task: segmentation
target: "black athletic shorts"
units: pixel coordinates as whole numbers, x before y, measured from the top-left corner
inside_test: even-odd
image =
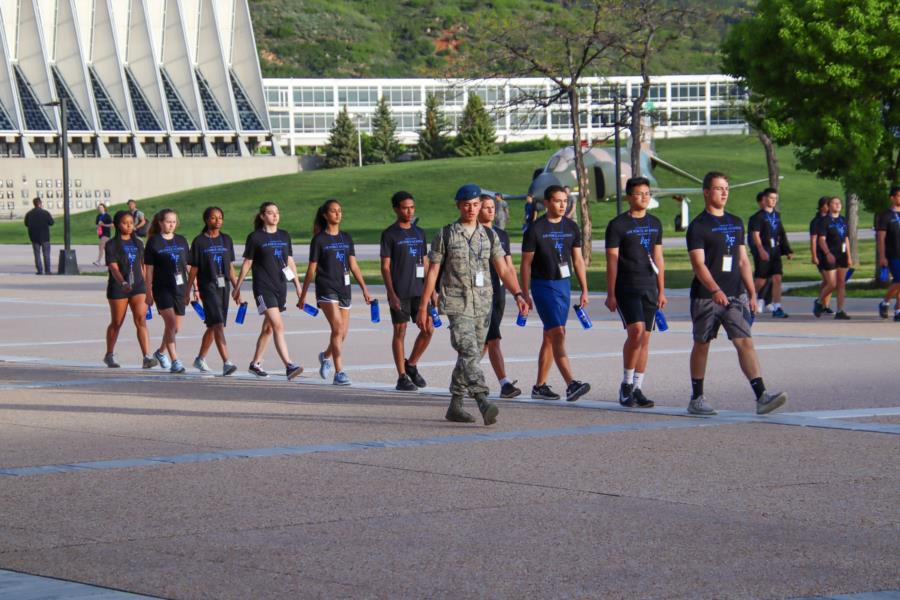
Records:
[[[132,297],[139,295],[146,294],[146,287],[144,283],[141,284],[127,292],[122,287],[122,286],[113,282],[107,286],[107,299],[114,300],[129,299]]]
[[[340,309],[350,310],[352,303],[352,296],[343,292],[324,289],[320,292],[317,286],[316,293],[316,301],[318,306],[324,303],[337,303]]]
[[[175,314],[181,316],[185,316],[185,307],[183,293],[176,288],[158,287],[154,286],[153,291],[153,295],[157,310],[174,309]]]
[[[492,303],[492,311],[486,340],[489,341],[502,339],[500,331],[500,327],[505,310],[506,296],[505,289],[501,289],[498,293],[494,293]]]
[[[199,287],[199,292],[205,315],[205,323],[208,327],[219,324],[226,325],[230,295],[229,287],[219,288],[214,281],[211,285]]]
[[[617,310],[625,328],[633,323],[643,322],[647,331],[653,331],[655,324],[655,318],[657,307],[658,294],[656,290],[622,289],[616,291]]]
[[[261,290],[257,293],[255,290],[254,294],[258,311],[262,307],[266,307],[261,310],[267,310],[273,308],[278,308],[280,312],[286,312],[286,286],[285,289],[277,292],[270,290]]]
[[[421,305],[421,297],[412,297],[414,298],[400,299],[401,308],[400,312],[390,307],[391,320],[393,324],[399,324],[406,323],[410,321],[414,321]]]
[[[834,255],[834,263],[829,263],[827,256],[822,257],[820,263],[820,271],[831,271],[840,268],[844,269],[849,268],[848,257],[847,253]]]
[[[764,261],[755,253],[753,253],[754,263],[754,270],[753,275],[754,279],[768,279],[775,275],[783,275],[783,265],[781,255],[775,252],[769,252],[770,260]]]

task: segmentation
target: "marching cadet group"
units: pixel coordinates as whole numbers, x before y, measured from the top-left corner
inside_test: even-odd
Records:
[[[498,198],[469,183],[454,195],[460,219],[439,229],[429,245],[425,232],[416,225],[414,195],[400,190],[390,199],[397,220],[381,234],[380,256],[393,330],[391,349],[398,376],[397,391],[414,391],[427,385],[417,366],[443,314],[448,321],[451,345],[458,355],[450,380],[449,422],[473,423],[477,419],[463,408],[464,398],[473,397],[486,426],[496,422],[499,410],[488,398],[489,389],[479,362],[487,354],[504,398],[514,398],[522,392],[506,375],[500,332],[508,292],[515,301],[520,325],[536,310],[543,327],[532,399],[560,400],[546,380],[554,363],[565,383],[564,398],[572,403],[591,390],[588,383],[576,378],[566,352],[565,340],[573,277],[580,287],[576,313],[590,303],[580,228],[568,215],[573,204],[565,188],[551,185],[544,192],[544,215],[529,221],[523,235],[520,273],[514,271],[507,232],[496,226]],[[321,311],[331,327],[327,345],[318,355],[320,377],[339,385],[351,385],[343,360],[343,346],[349,331],[352,275],[367,305],[374,303],[358,265],[352,235],[341,229],[342,205],[330,198],[316,212],[305,278],[300,280],[289,233],[279,228],[280,212],[275,202],[263,202],[254,219],[254,230],[247,238],[239,273],[232,266],[236,259],[232,238],[222,231],[225,213],[213,205],[203,212],[204,229],[190,242],[177,232],[176,211],[165,208],[154,215],[142,242],[143,215],[133,207],[97,224],[109,272],[107,295],[111,313],[103,362],[110,368],[119,367],[113,349],[130,308],[146,369],[158,366],[180,374],[187,369],[177,355],[176,339],[186,307],[192,304],[207,326],[192,366],[203,373],[212,372],[206,359],[214,343],[226,377],[238,369],[231,360],[224,332],[231,300],[239,306],[238,319],[243,319],[248,303],[241,300],[242,282],[252,273],[252,296],[262,323],[249,371],[259,378],[270,376],[261,363],[271,338],[289,381],[304,370],[290,358],[282,314],[287,308],[288,283],[295,287],[298,308],[314,315]],[[749,219],[746,234],[741,218],[725,211],[730,187],[726,175],[710,171],[703,179],[704,210],[688,225],[686,240],[694,276],[689,293],[694,342],[690,356],[691,397],[686,410],[695,415],[716,415],[703,390],[710,343],[722,327],[737,351],[740,366],[753,391],[758,415],[784,406],[788,394],[767,391],[753,344],[751,326],[766,296],[773,318],[789,318],[781,304],[782,257],[794,258],[777,206],[777,190],[767,189],[756,195],[760,210]],[[652,408],[655,403],[643,393],[652,331],[663,321],[666,302],[662,223],[647,211],[651,199],[649,180],[637,177],[625,184],[629,210],[613,218],[606,228],[607,284],[606,308],[619,314],[626,332],[618,403],[631,408]],[[853,265],[840,198],[822,197],[810,228],[811,256],[823,279],[812,310],[816,317],[831,313],[830,298],[837,294],[835,319],[850,319],[845,310],[845,280]],[[900,321],[900,185],[890,189],[891,207],[875,219],[880,275],[893,280],[877,310],[886,319],[894,302],[894,321]],[[154,303],[166,326],[159,346],[152,352],[146,320]],[[419,328],[408,355],[404,342],[410,320]],[[310,284],[315,283],[315,303],[306,303]],[[116,234],[104,241],[111,226]]]

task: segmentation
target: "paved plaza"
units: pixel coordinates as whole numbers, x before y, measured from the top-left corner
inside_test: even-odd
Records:
[[[690,329],[686,291],[670,291],[669,332],[654,335],[645,391],[658,405],[649,411],[621,409],[615,401],[621,374],[622,326],[594,294],[589,309],[595,327],[583,332],[573,315],[567,337],[575,375],[593,385],[578,403],[529,401],[541,331],[536,316],[520,329],[508,313],[502,329],[509,373],[525,391],[520,400],[499,400],[499,422],[491,427],[446,423],[447,384],[454,360],[446,328],[439,329],[419,368],[431,387],[416,393],[395,393],[388,321],[373,325],[356,289],[345,362],[354,386],[340,389],[318,378],[316,356],[327,342],[327,322],[292,309],[285,317],[292,357],[307,369],[298,380],[288,383],[271,346],[264,364],[274,377],[258,381],[246,372],[260,321],[254,313],[243,326],[229,323],[226,336],[239,374],[229,378],[141,370],[133,326],[126,320],[117,350],[122,370],[102,367],[108,310],[102,277],[40,277],[0,258],[0,432],[0,598],[124,598],[231,599],[324,598],[900,598],[900,376],[900,324],[877,319],[873,300],[848,300],[849,322],[812,318],[809,299],[786,299],[787,321],[759,318],[753,329],[767,386],[791,394],[784,411],[757,418],[751,390],[738,369],[736,354],[724,337],[713,344],[705,391],[721,414],[710,418],[688,417]],[[192,362],[204,327],[189,310],[178,343],[185,364]],[[152,343],[160,341],[162,318],[150,321]],[[559,391],[564,385],[554,369],[549,383]],[[217,370],[221,363],[213,351],[208,362]],[[494,394],[497,381],[484,361]]]

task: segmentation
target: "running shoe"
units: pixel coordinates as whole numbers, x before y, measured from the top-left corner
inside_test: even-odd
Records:
[[[113,353],[109,353],[104,356],[103,361],[106,366],[110,368],[120,368],[120,364],[116,361]]]
[[[687,411],[690,414],[702,416],[710,416],[718,414],[716,410],[706,403],[704,396],[702,395],[696,398],[692,398],[689,403]]]
[[[522,390],[514,385],[518,380],[514,380],[513,382],[506,382],[501,386],[500,395],[501,398],[514,398],[520,395]]]
[[[322,379],[326,379],[334,372],[334,368],[332,363],[330,359],[325,358],[324,351],[318,354],[318,359],[320,363],[319,374]]]
[[[633,395],[633,385],[622,382],[620,386],[618,401],[621,406],[629,408],[633,408],[636,407],[636,402]]]
[[[883,301],[881,301],[878,307],[878,311],[880,318],[885,319],[889,318],[889,310],[890,304]]]
[[[351,385],[351,381],[349,377],[342,371],[335,373],[333,381],[333,385],[347,386]]]
[[[640,388],[635,388],[632,393],[635,403],[638,408],[651,408],[655,406],[654,402],[645,396]]]
[[[777,409],[786,403],[788,398],[787,393],[774,393],[764,392],[761,397],[757,401],[757,408],[756,412],[760,415],[769,413]]]
[[[405,370],[411,381],[419,388],[423,388],[427,386],[427,382],[421,375],[418,371],[417,367],[409,364],[408,361],[404,361],[405,365]]]
[[[830,307],[826,306],[825,306],[823,311],[824,313],[825,314],[830,315],[834,314],[834,312]]]
[[[817,299],[815,299],[813,307],[813,313],[816,318],[820,318],[823,313],[825,312],[825,308],[821,302]]]
[[[900,311],[896,311],[895,314],[894,318],[894,322],[900,322]]]
[[[142,365],[143,369],[151,369],[159,365],[159,363],[157,359],[151,356],[144,356]]]
[[[407,374],[402,374],[398,379],[395,389],[398,391],[417,391],[418,387],[416,385]]]
[[[789,315],[780,307],[779,307],[775,310],[774,310],[772,314],[773,318],[785,319],[789,317]]]
[[[226,361],[223,365],[223,376],[229,376],[235,373],[237,369],[236,365],[230,362]],[[195,365],[196,367],[196,362]]]
[[[555,400],[559,400],[560,396],[551,390],[551,388],[546,384],[542,384],[538,386],[533,386],[531,394],[531,399]]]
[[[100,267],[101,265],[102,264],[98,261],[93,261],[92,264],[93,266]]]
[[[590,390],[590,385],[587,383],[581,382],[577,380],[572,380],[566,389],[566,402],[574,402],[576,401]]]
[[[851,318],[845,311],[841,310],[839,310],[835,315],[834,319],[837,320],[850,320]]]
[[[185,373],[186,369],[185,368],[180,360],[176,359],[177,360],[172,361],[169,369],[171,373],[176,374],[181,374]]]
[[[198,370],[202,373],[211,373],[212,371],[206,362],[204,358],[199,356],[195,358],[193,363],[193,367]]]
[[[156,350],[153,354],[153,357],[158,361],[161,368],[166,369],[170,369],[172,366],[172,362],[167,355]]]
[[[259,378],[268,378],[269,374],[263,369],[260,363],[251,363],[248,368],[248,370]]]
[[[303,372],[303,367],[299,365],[289,364],[286,368],[286,376],[288,381],[292,380],[299,376]]]

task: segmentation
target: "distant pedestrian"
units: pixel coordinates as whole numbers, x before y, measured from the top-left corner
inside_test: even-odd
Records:
[[[54,223],[52,215],[43,208],[42,199],[35,197],[33,201],[33,208],[26,213],[24,220],[32,246],[37,275],[45,274],[51,276],[51,257],[50,228]]]
[[[845,298],[846,276],[847,270],[853,266],[853,262],[849,242],[849,228],[845,219],[841,214],[842,203],[840,197],[832,197],[828,203],[829,213],[819,221],[817,242],[821,253],[821,268],[823,269],[824,285],[818,298],[814,302],[813,313],[818,319],[824,312],[825,298],[836,290],[837,298],[837,311],[834,318],[838,320],[848,320],[852,318],[845,312]]]
[[[772,293],[772,309],[774,318],[788,318],[788,314],[784,311],[781,304],[783,268],[782,257],[786,256],[790,261],[793,257],[793,251],[788,240],[779,212],[775,210],[778,200],[778,192],[773,188],[767,188],[757,194],[758,211],[752,215],[748,221],[748,241],[754,261],[754,284],[758,296],[766,285],[771,285]]]
[[[93,262],[93,265],[98,267],[104,264],[104,253],[105,247],[111,236],[111,231],[113,227],[113,221],[112,217],[108,212],[105,204],[101,203],[97,206],[98,213],[95,219],[96,230],[98,237],[98,256],[97,260]]]
[[[135,224],[135,235],[140,238],[146,237],[149,224],[143,212],[138,209],[137,208],[136,200],[130,199],[127,203],[128,210],[132,216]]]
[[[497,192],[494,197],[495,216],[493,226],[496,229],[505,230],[510,217],[509,210],[509,203],[506,201],[501,193]]]
[[[572,194],[570,186],[564,186],[563,188],[566,194],[566,202],[565,217],[573,221],[577,221],[576,214],[576,206],[577,208],[576,196]]]
[[[524,218],[522,226],[522,232],[524,233],[537,217],[538,210],[533,195],[530,193],[526,195],[524,206]]]
[[[828,216],[830,196],[821,196],[818,201],[817,213],[811,221],[809,227],[811,262],[815,264],[820,274],[821,281],[819,286],[820,294],[826,285],[824,265],[824,255],[818,244],[818,229],[820,221]],[[834,314],[834,312],[830,307],[831,293],[822,296],[823,314]]]
[[[876,234],[878,247],[879,265],[881,269],[888,269],[892,282],[879,306],[879,314],[883,319],[889,316],[890,303],[893,298],[895,305],[894,321],[900,322],[900,186],[893,186],[890,190],[890,207],[878,217],[876,224]]]

